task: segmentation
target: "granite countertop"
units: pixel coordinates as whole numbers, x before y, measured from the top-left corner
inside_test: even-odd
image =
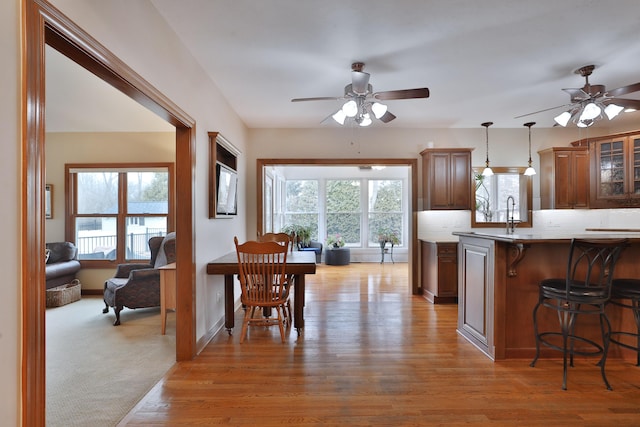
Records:
[[[516,243],[551,242],[560,242],[569,241],[574,238],[591,239],[616,239],[627,238],[634,241],[640,241],[640,233],[630,232],[620,233],[622,232],[611,232],[604,230],[597,232],[571,233],[564,233],[560,231],[548,231],[529,233],[513,233],[515,234],[499,233],[471,232],[453,232],[454,235],[465,237],[470,237],[487,239],[511,243]]]

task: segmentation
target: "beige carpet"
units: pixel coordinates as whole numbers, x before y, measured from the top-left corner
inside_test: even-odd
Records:
[[[171,312],[168,317],[167,335],[160,335],[161,321],[159,308],[130,310],[125,308],[121,313],[121,326],[112,326],[115,316],[111,310],[109,314],[101,313],[104,306],[101,297],[83,296],[82,300],[60,307],[46,309],[46,364],[46,425],[52,427],[65,426],[99,427],[115,426],[158,381],[175,362],[175,315]]]

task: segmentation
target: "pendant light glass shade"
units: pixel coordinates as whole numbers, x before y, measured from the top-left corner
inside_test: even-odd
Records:
[[[492,125],[494,123],[492,122],[485,122],[481,124],[481,125],[485,127],[486,131],[486,166],[482,173],[482,175],[486,177],[494,175],[493,171],[490,167],[489,157],[488,150],[489,152],[488,135],[488,127]]]
[[[525,176],[532,176],[536,174],[536,170],[532,167],[531,150],[531,126],[535,125],[537,123],[533,122],[529,122],[524,124],[524,126],[528,127],[528,151],[529,155],[528,162],[528,166],[524,173]]]

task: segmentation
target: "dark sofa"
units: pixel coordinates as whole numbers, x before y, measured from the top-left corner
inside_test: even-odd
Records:
[[[48,251],[48,256],[46,260],[45,270],[46,280],[46,289],[48,289],[69,283],[73,281],[81,267],[80,263],[77,259],[77,248],[72,242],[53,242],[45,244]]]

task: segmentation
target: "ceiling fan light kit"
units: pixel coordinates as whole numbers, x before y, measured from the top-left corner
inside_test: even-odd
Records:
[[[640,82],[630,85],[607,91],[604,85],[590,85],[589,78],[595,68],[594,64],[578,68],[574,73],[579,74],[585,78],[585,85],[581,88],[574,88],[562,89],[570,95],[571,106],[569,110],[563,112],[553,119],[559,125],[565,127],[571,122],[575,123],[579,127],[587,127],[591,126],[598,120],[603,119],[603,112],[610,121],[623,111],[635,111],[640,105],[640,100],[616,98],[620,96],[640,90]]]
[[[429,97],[429,88],[422,88],[377,92],[373,92],[372,86],[369,82],[370,74],[362,71],[365,63],[355,61],[352,65],[352,82],[345,86],[343,97],[330,97],[296,98],[291,100],[291,102],[329,100],[346,100],[341,108],[330,116],[339,124],[343,125],[348,122],[354,122],[360,126],[368,126],[372,124],[372,116],[384,123],[394,120],[396,116],[388,111],[388,107],[379,101],[425,98]]]

